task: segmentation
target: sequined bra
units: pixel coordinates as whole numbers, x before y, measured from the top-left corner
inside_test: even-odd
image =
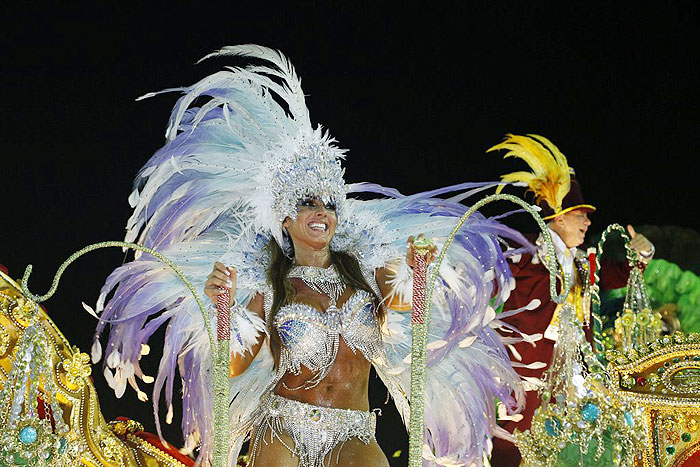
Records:
[[[280,373],[290,372],[296,375],[300,374],[302,365],[316,374],[301,387],[308,389],[316,386],[328,373],[336,358],[341,334],[347,346],[354,352],[359,351],[370,362],[384,355],[380,330],[375,317],[375,308],[370,294],[363,290],[358,290],[338,310],[322,312],[307,304],[295,303],[282,307],[275,316],[273,323],[278,332],[283,345],[280,360]]]

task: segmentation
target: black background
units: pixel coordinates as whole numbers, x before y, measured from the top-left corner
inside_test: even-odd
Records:
[[[569,6],[529,2],[499,2],[384,5],[353,2],[352,6],[248,4],[225,6],[202,3],[69,5],[28,3],[5,6],[2,16],[1,124],[0,131],[3,227],[0,231],[0,261],[18,278],[28,263],[36,265],[30,286],[37,293],[44,293],[56,268],[72,252],[91,242],[122,239],[129,208],[126,200],[136,171],[164,141],[164,130],[175,96],[167,95],[139,102],[133,99],[147,92],[191,83],[231,62],[221,58],[195,66],[200,57],[224,45],[256,43],[280,49],[293,61],[302,79],[313,121],[328,127],[343,147],[350,148],[346,174],[347,181],[373,181],[409,193],[464,181],[493,180],[523,164],[483,153],[507,132],[545,134],[567,155],[583,187],[587,201],[598,206],[592,232],[612,222],[684,226],[698,230],[697,201],[698,62],[698,5],[689,2],[578,2]],[[57,295],[46,305],[71,342],[88,352],[94,320],[81,309],[80,300],[94,304],[101,282],[124,256],[117,250],[91,254],[69,268]],[[106,419],[124,413],[150,425],[150,405],[137,403],[131,391],[119,402],[105,387],[97,365],[94,369]],[[403,447],[403,432],[393,414],[380,419],[378,436],[388,455]],[[373,386],[373,406],[384,404],[384,390]],[[180,437],[170,430],[166,435],[175,442]],[[147,360],[156,365],[156,350]]]

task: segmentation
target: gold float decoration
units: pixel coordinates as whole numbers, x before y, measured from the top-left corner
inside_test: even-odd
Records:
[[[69,387],[75,389],[84,383],[85,379],[91,375],[90,358],[86,353],[82,353],[74,346],[74,352],[71,358],[63,361],[62,364],[63,368],[66,372],[65,376]]]
[[[143,427],[135,421],[121,421],[108,425],[102,416],[96,391],[89,377],[91,373],[89,357],[70,344],[46,313],[23,295],[17,283],[0,271],[0,394],[6,398],[16,394],[12,392],[16,387],[10,387],[8,378],[28,361],[23,355],[33,355],[32,352],[21,353],[28,340],[27,332],[35,332],[44,339],[46,354],[45,359],[50,368],[49,377],[38,377],[36,397],[25,397],[20,416],[15,417],[16,424],[12,426],[6,422],[10,417],[11,407],[2,399],[0,410],[5,421],[0,428],[0,445],[6,446],[11,442],[17,449],[0,454],[0,465],[32,465],[108,467],[186,467],[183,463],[136,435]],[[47,413],[54,418],[54,428]],[[55,393],[46,391],[49,386]],[[48,447],[42,451],[41,446]],[[29,403],[36,400],[37,404]]]
[[[677,331],[673,336],[665,336],[647,345],[623,353],[615,350],[607,352],[606,356],[611,362],[607,368],[611,375],[613,397],[634,402],[643,408],[643,422],[651,437],[642,454],[642,467],[661,466],[680,466],[695,454],[700,455],[700,352],[700,334],[694,333],[687,335]]]
[[[0,356],[5,355],[9,349],[10,343],[10,336],[8,332],[4,326],[0,323]]]

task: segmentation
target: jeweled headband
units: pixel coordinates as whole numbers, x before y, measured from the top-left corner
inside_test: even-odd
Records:
[[[293,151],[282,150],[275,153],[270,153],[265,164],[265,171],[269,181],[262,189],[267,190],[274,201],[272,207],[276,220],[282,222],[288,217],[295,219],[297,214],[296,206],[299,200],[308,197],[317,197],[324,203],[334,203],[339,215],[345,202],[346,190],[345,183],[343,178],[344,170],[341,165],[341,160],[344,156],[344,151],[333,145],[334,140],[316,130],[311,138],[304,138],[296,144]]]

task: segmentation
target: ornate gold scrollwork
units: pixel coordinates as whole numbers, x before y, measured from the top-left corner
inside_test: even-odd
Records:
[[[91,375],[90,358],[87,354],[81,352],[74,346],[74,352],[71,357],[62,361],[62,366],[65,371],[65,375],[66,381],[70,389],[76,389],[86,382],[86,378]]]
[[[58,390],[57,394],[43,394],[40,389],[39,399],[50,400],[55,397],[63,412],[63,418],[69,429],[65,436],[69,447],[66,453],[74,460],[75,464],[92,467],[185,467],[185,465],[161,450],[132,434],[144,428],[136,421],[119,422],[109,425],[104,421],[95,389],[89,378],[91,371],[89,356],[70,344],[46,313],[29,300],[25,300],[18,285],[0,270],[0,386],[7,384],[7,373],[17,359],[16,345],[26,328],[38,319],[49,338],[54,383]],[[31,433],[41,434],[47,418],[40,419],[37,415],[36,420],[30,420],[24,425],[32,427]],[[124,437],[119,437],[122,428]],[[50,426],[45,431],[50,434]]]
[[[647,467],[660,465],[669,466],[679,466],[700,450],[700,334],[693,333],[688,335],[678,332],[671,336],[665,336],[650,344],[623,354],[613,350],[606,355],[611,362],[609,369],[614,383],[613,396],[631,399],[644,408],[644,423],[652,441],[642,455],[642,466]]]

